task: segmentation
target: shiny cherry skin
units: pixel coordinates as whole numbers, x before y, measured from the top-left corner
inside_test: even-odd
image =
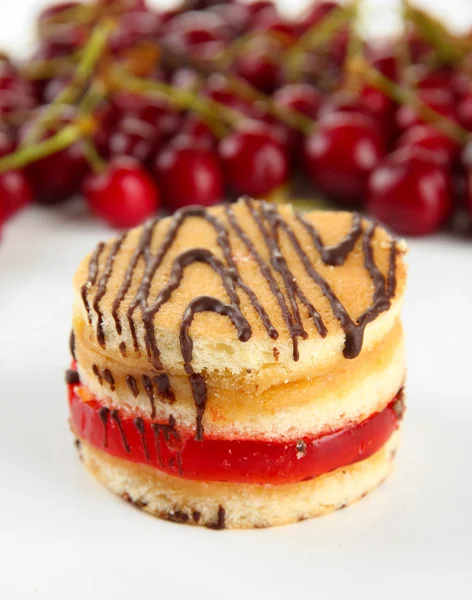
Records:
[[[0,173],[0,204],[5,218],[8,219],[22,209],[32,203],[33,199],[33,191],[24,173],[18,170],[13,170]]]
[[[472,219],[472,170],[469,170],[466,175],[466,206],[469,214]]]
[[[318,188],[329,196],[344,202],[357,202],[363,197],[368,177],[370,173],[384,156],[384,141],[370,119],[360,114],[334,113],[320,121],[317,129],[305,141],[305,164],[307,173]]]
[[[160,206],[160,199],[158,190],[151,178],[135,159],[127,157],[115,157],[109,162],[102,173],[91,173],[83,180],[82,191],[85,199],[91,211],[110,225],[117,228],[127,228],[136,226],[157,212]]]
[[[251,2],[246,5],[250,15],[250,17],[254,17],[262,12],[266,13],[266,18],[269,16],[267,11],[271,11],[274,17],[278,16],[277,8],[273,2],[269,0],[256,0],[253,2]]]
[[[404,134],[399,138],[396,144],[396,148],[422,148],[433,152],[436,159],[439,163],[445,166],[451,166],[456,159],[459,153],[459,145],[449,137],[439,131],[431,125],[423,124],[418,124],[406,130]]]
[[[396,50],[392,43],[383,41],[368,42],[365,47],[365,51],[369,64],[379,71],[389,79],[393,81],[399,81],[399,63]]]
[[[258,197],[270,192],[287,181],[289,174],[289,161],[283,145],[267,125],[251,121],[243,123],[220,142],[219,152],[228,181],[236,191]]]
[[[118,92],[113,99],[113,103],[122,118],[126,116],[133,116],[155,128],[156,132],[162,139],[166,139],[172,136],[178,131],[181,121],[179,114],[174,111],[165,100],[158,98],[152,98],[126,92]]]
[[[147,123],[132,116],[128,116],[119,122],[116,128],[110,136],[108,143],[108,156],[128,156],[134,158],[142,163],[146,163],[157,151],[160,141],[159,135],[156,129]]]
[[[424,103],[437,112],[450,120],[457,121],[457,113],[455,107],[455,102],[453,94],[445,89],[433,88],[418,91],[418,96]],[[396,114],[396,122],[398,129],[402,132],[416,124],[424,122],[413,107],[405,104],[399,107]]]
[[[195,115],[191,113],[186,116],[178,135],[180,136],[184,136],[192,143],[210,150],[216,148],[217,141],[207,124]]]
[[[366,209],[370,215],[384,223],[398,233],[405,235],[425,235],[438,230],[446,221],[450,213],[452,202],[450,176],[445,168],[436,161],[433,153],[420,148],[404,148],[386,156],[369,177]]]
[[[296,25],[287,21],[278,15],[274,15],[272,10],[265,9],[256,14],[252,28],[253,32],[262,32],[279,34],[279,39],[283,44],[285,46],[292,44],[298,36],[298,30]]]
[[[0,130],[0,157],[4,156],[12,152],[15,148],[15,144],[11,136],[5,132]]]
[[[187,139],[181,137],[180,139],[168,144],[159,154],[156,160],[155,167],[156,178],[159,186],[162,191],[164,204],[170,211],[174,211],[185,206],[195,204],[206,206],[212,206],[221,200],[223,196],[224,184],[222,171],[216,153],[201,146],[197,146]]]
[[[265,93],[272,93],[278,85],[281,78],[281,70],[280,57],[282,48],[280,43],[274,39],[260,37],[256,37],[248,43],[246,48],[240,54],[235,61],[234,68],[238,76],[246,80],[249,84]]]
[[[299,83],[297,84],[288,84],[278,89],[273,96],[273,101],[279,106],[299,112],[310,118],[316,119],[322,98],[322,94],[315,87],[305,83]]]
[[[67,148],[32,163],[25,167],[25,173],[34,190],[35,199],[39,204],[52,205],[57,204],[66,200],[78,191],[83,178],[88,171],[88,164],[85,158],[82,142],[77,142]],[[58,126],[63,126],[71,122],[75,113],[71,111],[67,111],[59,119]],[[29,122],[20,131],[20,141],[26,135],[33,122]],[[49,138],[53,132],[48,130],[43,138]]]
[[[251,113],[251,105],[247,101],[236,94],[231,87],[226,77],[222,74],[218,73],[214,73],[209,76],[206,82],[204,93],[213,100],[247,115]]]
[[[472,90],[465,94],[462,98],[457,108],[457,112],[459,121],[462,126],[469,131],[472,131]]]
[[[187,53],[193,47],[209,42],[218,41],[223,42],[229,40],[229,28],[224,19],[214,12],[206,11],[202,12],[196,11],[188,11],[176,16],[165,26],[163,42],[175,51]]]
[[[157,41],[161,31],[162,25],[162,20],[159,14],[154,12],[138,10],[124,13],[119,20],[118,27],[115,29],[110,38],[110,47],[116,52],[131,48],[141,41],[146,40],[150,40]]]

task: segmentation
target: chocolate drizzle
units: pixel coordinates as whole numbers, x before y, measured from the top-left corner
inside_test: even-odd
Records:
[[[139,417],[138,417],[134,419],[134,424],[140,435],[142,445],[146,460],[149,461],[150,457],[146,442],[145,435],[145,427],[143,419]]]
[[[179,475],[182,475],[182,469],[180,447],[181,440],[180,435],[175,426],[176,425],[175,418],[170,414],[167,424],[156,423],[152,423],[151,426],[154,433],[155,445],[158,458],[161,465],[164,466],[164,462],[162,454],[160,437],[162,432],[164,440],[168,447],[173,446],[176,454],[176,464]],[[170,461],[169,462],[169,466],[171,466]]]
[[[279,335],[257,295],[242,278],[234,258],[230,242],[230,231],[244,245],[276,300],[292,342],[294,361],[299,359],[299,340],[308,338],[300,310],[306,311],[320,336],[325,337],[328,331],[319,312],[302,290],[283,253],[280,236],[291,245],[309,278],[317,285],[327,299],[345,334],[344,356],[351,360],[361,352],[365,327],[381,313],[389,309],[397,284],[396,278],[397,246],[395,240],[391,242],[387,277],[383,275],[376,263],[372,243],[377,227],[373,222],[365,225],[360,215],[354,212],[350,232],[336,245],[325,245],[317,229],[300,214],[294,213],[294,217],[310,238],[316,251],[315,257],[309,255],[299,240],[289,221],[282,216],[275,205],[246,198],[244,202],[265,246],[267,259],[260,253],[253,241],[239,223],[231,204],[224,207],[225,222],[202,207],[188,207],[175,213],[158,247],[150,251],[159,221],[149,222],[143,227],[138,244],[128,264],[120,287],[111,307],[117,335],[122,335],[122,318],[127,319],[135,353],[140,354],[136,313],[139,308],[144,334],[143,339],[148,359],[157,372],[155,376],[142,375],[142,382],[151,404],[151,418],[155,417],[154,383],[160,396],[171,401],[175,400],[168,375],[164,371],[154,323],[156,315],[182,283],[186,268],[195,263],[204,263],[216,273],[222,282],[227,298],[221,299],[209,296],[199,296],[190,301],[182,316],[179,335],[182,358],[196,407],[196,440],[203,439],[203,417],[207,401],[207,389],[203,374],[195,372],[193,365],[193,342],[190,332],[195,315],[204,312],[213,312],[230,318],[240,342],[247,342],[252,336],[251,326],[241,308],[239,289],[246,295],[271,339],[276,340]],[[316,267],[316,260],[320,258],[324,264],[336,267],[343,265],[361,238],[365,266],[373,285],[372,304],[354,321],[328,282]],[[173,261],[167,283],[153,299],[149,298],[154,276],[173,244],[183,223],[190,217],[203,219],[214,229],[223,260],[208,249],[196,247],[180,253]],[[81,289],[84,305],[91,323],[88,293],[96,283],[93,308],[97,315],[96,337],[102,348],[106,343],[99,303],[106,293],[116,257],[125,239],[123,234],[111,245],[99,278],[99,261],[105,245],[99,243],[90,259],[88,277]],[[144,263],[144,271],[134,296],[128,299],[125,313],[120,315],[120,309],[132,285],[139,261]],[[136,381],[130,374],[125,381],[135,397],[138,393]],[[163,426],[153,423],[155,436],[159,436]],[[126,345],[123,340],[119,345],[120,352],[126,357]],[[100,382],[102,377],[93,364],[93,371]],[[112,386],[106,376],[104,370],[103,377]]]
[[[89,288],[95,285],[98,273],[99,259],[102,252],[105,246],[104,242],[100,242],[96,247],[94,251],[91,256],[90,263],[89,261],[88,277],[86,281],[81,288],[81,296],[86,310],[89,323],[91,323],[91,319],[90,308],[88,300],[88,292]]]
[[[142,382],[145,390],[150,402],[151,408],[151,418],[155,418],[156,411],[155,408],[154,391],[152,383],[150,377],[146,375],[142,375]]]
[[[100,408],[99,413],[99,417],[102,423],[103,427],[104,434],[103,439],[103,447],[106,448],[108,447],[108,420],[110,412],[110,410],[106,407],[104,406]]]
[[[136,379],[132,376],[127,374],[126,378],[126,382],[133,395],[136,399],[137,395],[138,397],[139,391],[137,387]]]
[[[115,423],[119,431],[125,452],[128,453],[130,452],[130,448],[124,432],[120,417],[119,412],[117,409],[113,409],[110,411],[110,415],[112,419]]]
[[[73,330],[71,330],[69,341],[69,347],[70,353],[74,361],[75,359],[76,361],[75,346],[75,335]]]
[[[103,379],[109,384],[111,391],[115,391],[115,381],[113,375],[109,369],[105,368],[103,371]]]
[[[67,384],[70,385],[76,385],[80,383],[80,380],[79,375],[77,371],[73,369],[68,369],[67,371],[66,369],[65,379]]]
[[[102,385],[103,378],[102,377],[96,364],[93,364],[92,367],[92,371],[94,375],[95,375],[97,379],[99,384]]]

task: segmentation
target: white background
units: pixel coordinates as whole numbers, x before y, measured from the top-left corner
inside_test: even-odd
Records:
[[[67,342],[70,327],[71,277],[79,261],[98,240],[112,233],[86,215],[79,205],[51,211],[28,210],[6,227],[0,247],[0,405],[0,598],[7,600],[37,598],[68,600],[170,598],[274,599],[333,598],[372,600],[400,598],[471,598],[470,578],[472,526],[472,456],[471,447],[472,406],[471,373],[472,241],[443,234],[411,242],[410,281],[405,312],[409,359],[408,410],[396,472],[388,483],[355,506],[320,519],[268,530],[217,532],[162,522],[137,511],[111,495],[81,469],[67,426],[66,394],[62,375],[69,361]],[[0,39],[22,46],[27,15],[35,2],[0,0]],[[446,10],[472,9],[471,2],[441,2]],[[387,12],[382,21],[385,30],[391,25]]]

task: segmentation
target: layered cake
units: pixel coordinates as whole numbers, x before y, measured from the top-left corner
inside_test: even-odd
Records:
[[[109,489],[150,514],[170,520],[219,528],[263,527],[294,522],[347,506],[380,484],[391,472],[404,407],[405,353],[400,315],[406,280],[405,247],[378,225],[352,213],[316,211],[302,215],[289,205],[281,206],[246,198],[236,203],[209,208],[188,207],[167,218],[158,219],[98,245],[82,262],[74,278],[73,330],[71,335],[72,365],[67,373],[71,425],[84,466]]]

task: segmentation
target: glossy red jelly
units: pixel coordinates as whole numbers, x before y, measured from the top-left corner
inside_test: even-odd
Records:
[[[84,402],[78,394],[79,385],[69,385],[69,398],[71,417],[71,427],[75,434],[97,448],[115,457],[137,463],[146,464],[172,475],[194,480],[270,484],[283,484],[301,482],[370,457],[384,445],[398,426],[398,411],[395,406],[396,398],[382,411],[374,414],[360,424],[332,433],[286,441],[271,441],[252,439],[241,440],[217,438],[205,434],[204,441],[195,441],[193,431],[181,430],[172,418],[166,424],[131,416],[121,411],[108,409],[96,400]]]

